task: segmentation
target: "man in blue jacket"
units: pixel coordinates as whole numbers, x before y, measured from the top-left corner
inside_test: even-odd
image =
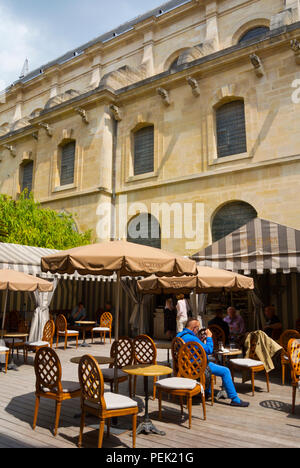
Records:
[[[223,385],[227,393],[229,399],[231,399],[231,406],[240,407],[248,407],[249,403],[242,401],[238,396],[234,385],[232,379],[230,371],[227,367],[221,366],[216,364],[212,362],[209,362],[209,367],[213,375],[217,376],[222,378]],[[206,343],[204,343],[199,339],[197,335],[200,329],[200,322],[195,319],[189,319],[184,330],[176,336],[179,337],[186,343],[192,342],[196,342],[200,344],[204,349],[208,358],[213,352],[214,348],[212,336],[211,332],[208,330],[206,331],[207,339]]]

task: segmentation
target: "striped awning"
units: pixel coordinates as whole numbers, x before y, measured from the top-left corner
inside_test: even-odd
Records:
[[[300,272],[300,231],[295,229],[262,219],[256,218],[244,226],[219,241],[218,241],[192,257],[199,264],[241,273],[248,275],[254,272],[259,274],[263,274],[267,272],[274,274],[280,272],[287,274],[293,272]]]
[[[58,250],[34,247],[5,243],[0,243],[0,269],[11,269],[35,276],[38,276],[47,279],[52,279],[56,278],[61,279],[72,279],[90,281],[100,281],[104,278],[100,276],[82,276],[76,273],[73,275],[63,275],[47,273],[42,272],[41,267],[41,258],[59,252]],[[109,278],[105,278],[106,281]]]

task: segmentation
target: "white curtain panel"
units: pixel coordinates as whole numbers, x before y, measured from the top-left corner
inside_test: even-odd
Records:
[[[34,292],[35,299],[37,304],[37,307],[35,311],[32,319],[30,332],[29,337],[29,342],[33,342],[40,341],[43,335],[43,330],[45,325],[49,319],[49,307],[54,294],[57,287],[58,281],[56,278],[53,283],[53,291],[48,293],[43,293],[38,291],[38,290]]]

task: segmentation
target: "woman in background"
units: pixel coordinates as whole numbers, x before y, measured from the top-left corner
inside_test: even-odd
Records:
[[[167,337],[171,342],[176,335],[176,310],[174,306],[172,298],[168,298],[166,301],[164,312],[164,331]]]

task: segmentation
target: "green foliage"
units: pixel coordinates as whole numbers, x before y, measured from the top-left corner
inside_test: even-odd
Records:
[[[91,230],[84,233],[78,233],[74,228],[75,224],[72,216],[66,213],[58,213],[53,210],[41,208],[40,204],[34,201],[33,195],[25,191],[21,195],[18,201],[15,201],[11,198],[5,195],[0,194],[0,222],[4,224],[7,237],[0,239],[4,242],[54,249],[63,250],[79,246],[91,244]]]

